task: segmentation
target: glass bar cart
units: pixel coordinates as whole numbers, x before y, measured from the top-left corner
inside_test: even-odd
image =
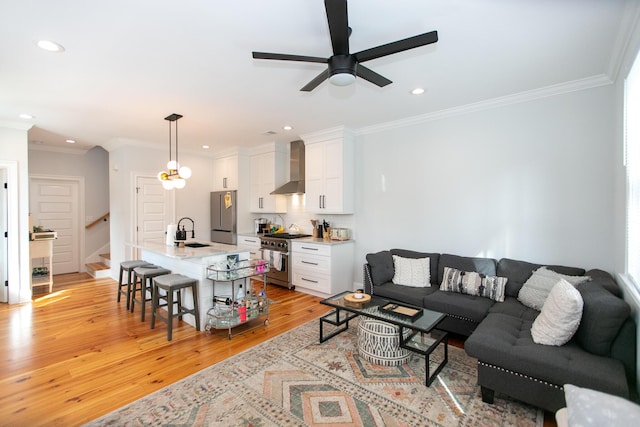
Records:
[[[266,275],[269,271],[269,263],[262,259],[237,260],[237,255],[229,255],[226,263],[217,263],[207,267],[207,278],[212,280],[213,292],[213,306],[207,311],[207,323],[204,329],[210,334],[212,329],[228,329],[228,339],[232,339],[232,328],[250,321],[264,317],[264,325],[268,325],[269,303],[267,296]],[[262,281],[252,279],[262,275]],[[227,282],[230,286],[221,286],[221,282]]]

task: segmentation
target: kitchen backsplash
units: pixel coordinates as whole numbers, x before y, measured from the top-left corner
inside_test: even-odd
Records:
[[[308,213],[304,211],[304,196],[300,195],[287,196],[288,199],[287,214],[252,214],[252,218],[265,217],[273,223],[282,224],[286,231],[292,223],[297,225],[304,234],[312,234],[312,226],[310,220],[315,219],[320,221],[325,220],[329,223],[331,227],[335,227],[348,228],[352,230],[352,238],[356,240],[357,234],[354,214],[348,215],[327,215]]]

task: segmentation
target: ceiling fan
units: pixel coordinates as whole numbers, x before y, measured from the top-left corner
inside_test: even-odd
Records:
[[[328,68],[299,90],[309,92],[328,78],[334,85],[345,86],[355,82],[356,75],[380,87],[389,85],[392,81],[364,66],[360,63],[367,61],[422,46],[438,42],[437,30],[361,51],[353,54],[349,52],[349,38],[352,30],[348,25],[347,0],[324,0],[328,24],[333,51],[333,55],[328,58],[286,54],[258,52],[252,52],[254,59],[262,59],[296,61],[318,63],[328,63]]]

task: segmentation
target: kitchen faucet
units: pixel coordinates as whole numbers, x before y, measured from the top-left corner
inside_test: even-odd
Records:
[[[186,231],[184,226],[183,224],[182,229],[180,229],[180,225],[183,220],[188,220],[192,222],[191,238],[195,238],[195,227],[194,222],[191,218],[187,217],[182,217],[179,221],[177,225],[176,237],[175,240],[186,240],[187,238]]]

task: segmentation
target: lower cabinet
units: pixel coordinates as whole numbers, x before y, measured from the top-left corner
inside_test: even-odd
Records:
[[[291,255],[292,259],[290,263],[292,267],[292,281],[297,290],[322,297],[330,296],[353,288],[353,269],[354,247],[353,241],[334,243],[311,243],[299,241],[293,241]]]
[[[250,259],[262,259],[262,254],[260,248],[260,238],[256,236],[238,235],[237,241],[237,245],[246,247],[250,249]]]

